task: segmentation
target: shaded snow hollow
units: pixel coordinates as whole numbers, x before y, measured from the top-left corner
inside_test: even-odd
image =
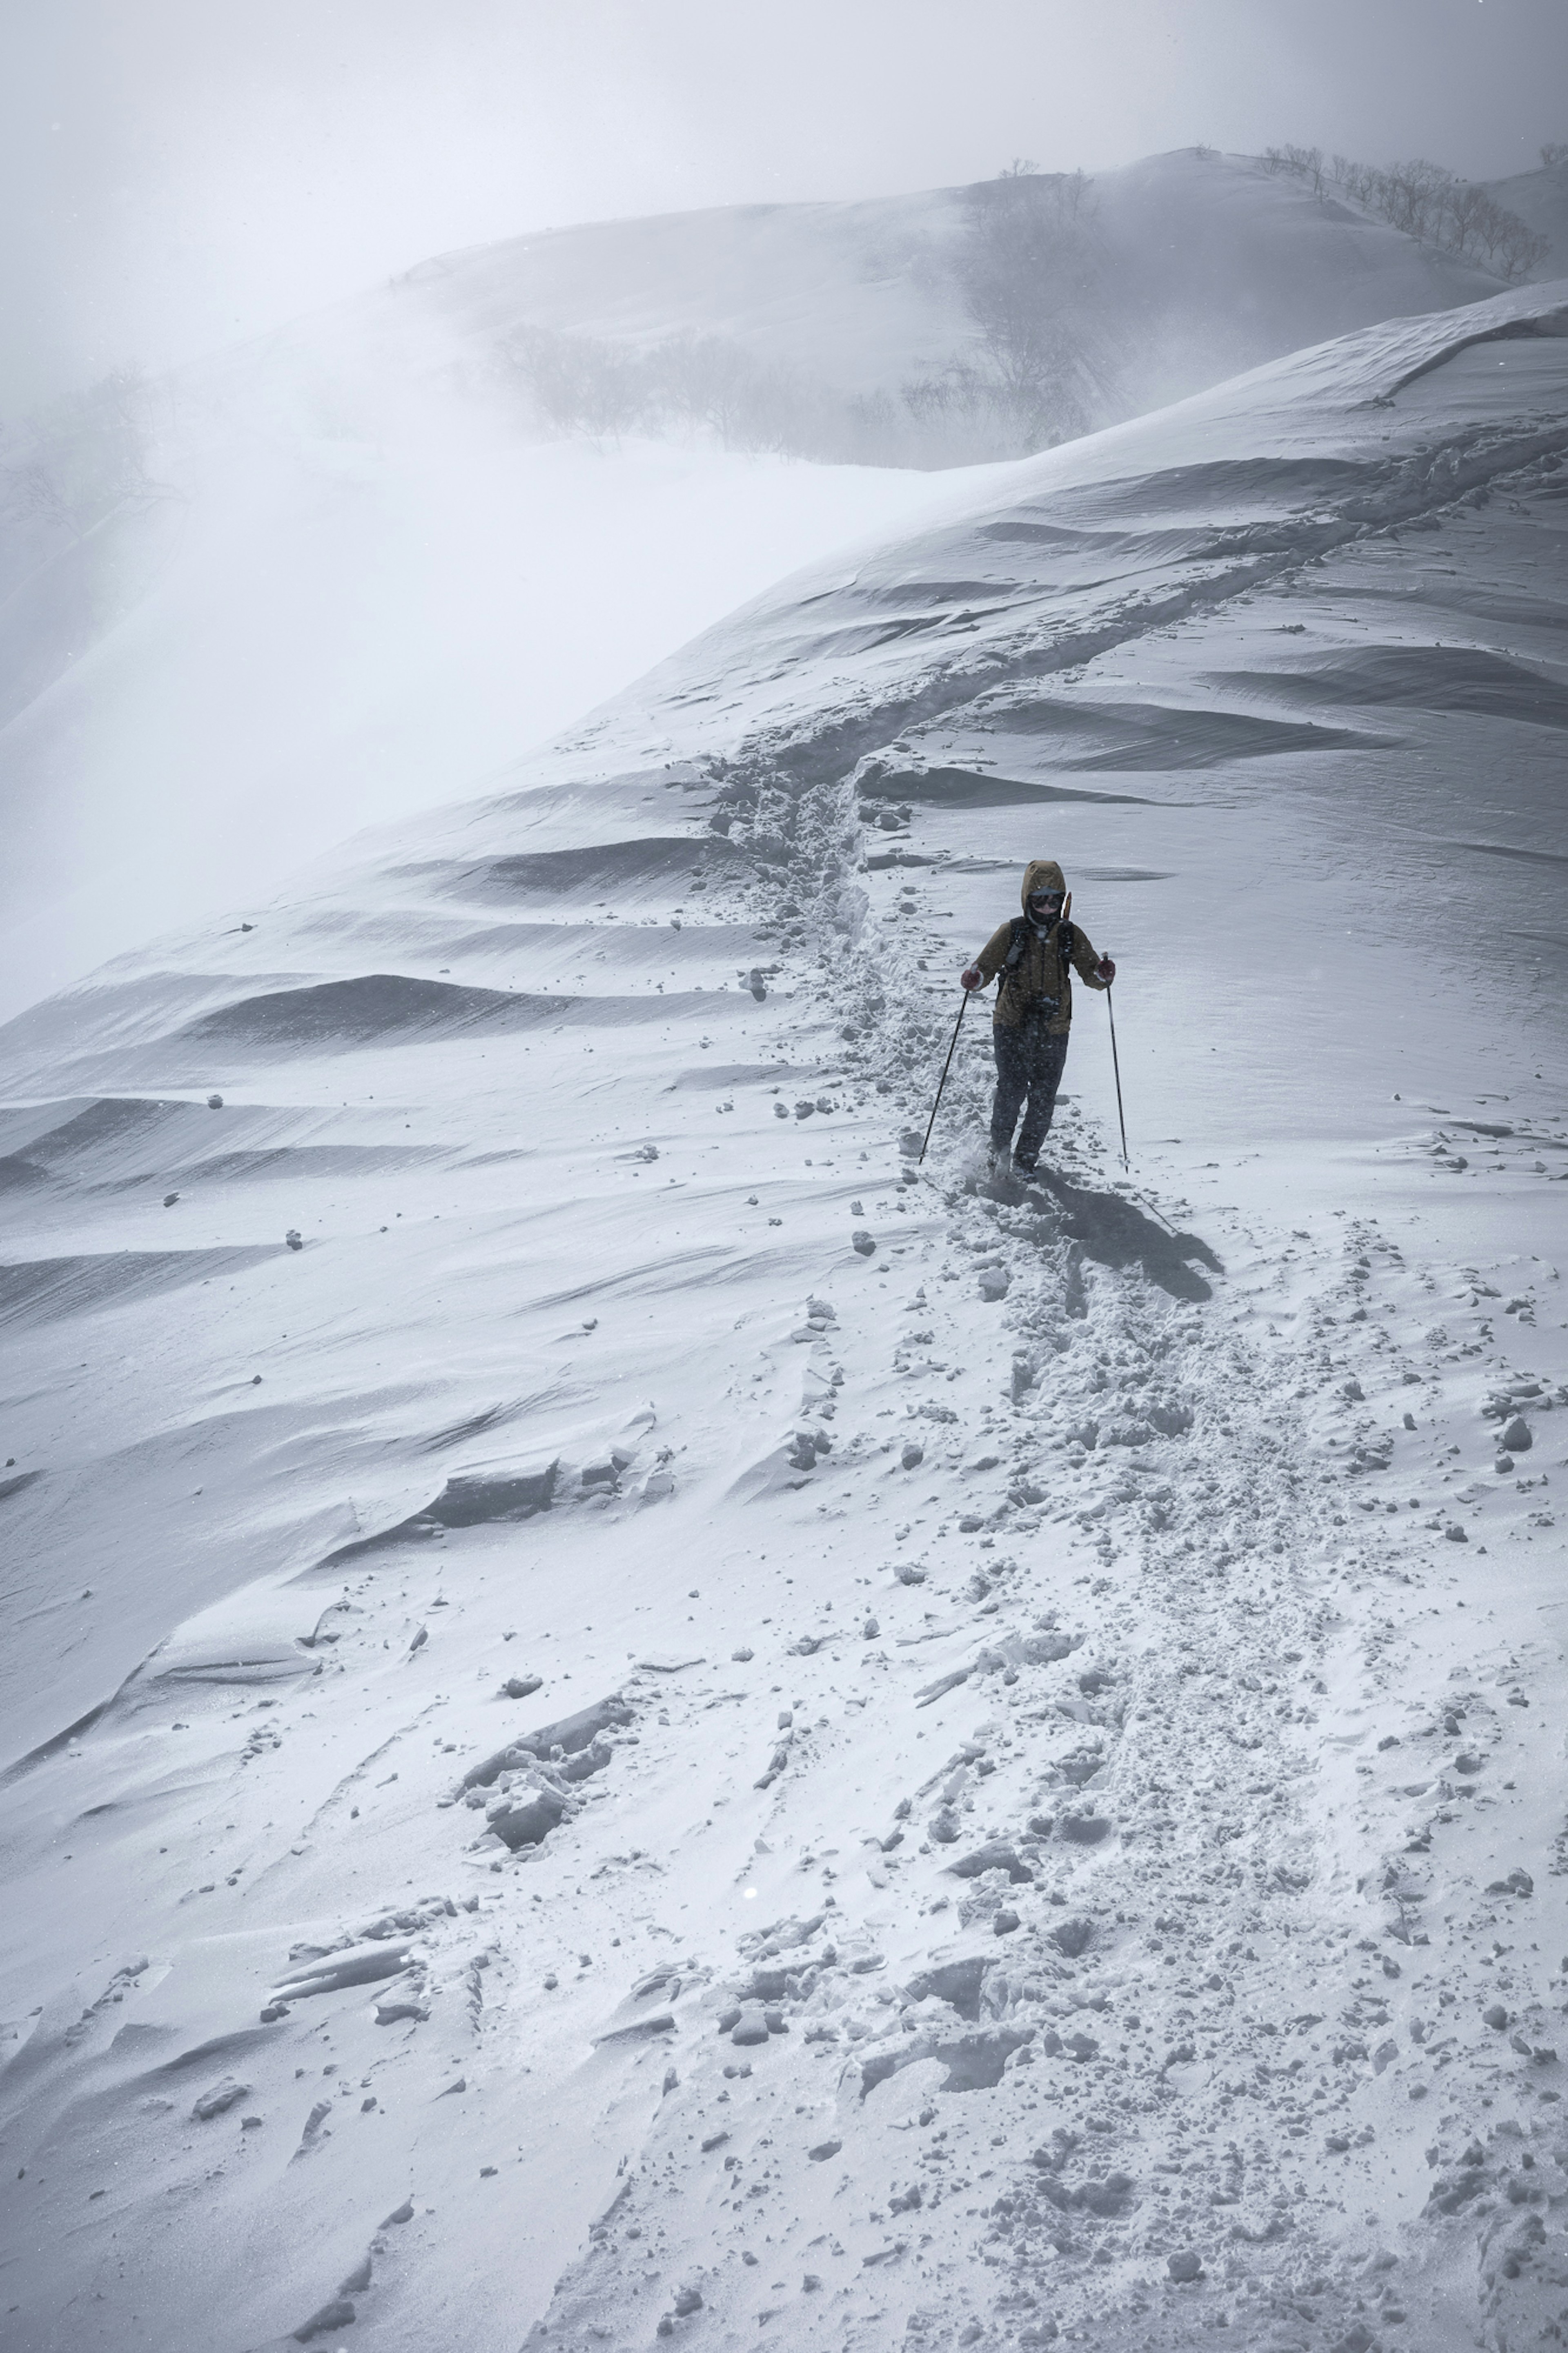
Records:
[[[6,2341],[26,2351],[367,2344],[921,2346],[1522,2345],[1550,2341],[1563,2286],[1561,1419],[1565,1408],[1560,765],[1568,338],[1555,289],[1356,335],[999,476],[936,529],[785,583],[474,803],[395,831],[273,903],[123,958],[0,1030],[7,1362],[1,1495],[13,1604],[5,1678]],[[1047,1181],[1026,1191],[978,1176],[986,1040],[970,1015],[931,1157],[911,1165],[964,961],[1042,851],[1062,859],[1086,929],[1113,953],[1134,1176],[1119,1175],[1101,1006],[1082,1002]]]

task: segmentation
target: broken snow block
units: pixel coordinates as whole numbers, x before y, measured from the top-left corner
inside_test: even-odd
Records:
[[[918,2001],[931,1996],[946,2002],[968,2021],[979,2021],[982,1986],[986,1972],[995,1965],[988,1959],[976,1957],[941,1964],[912,1979],[905,1989],[910,2000]]]
[[[1186,2284],[1197,2281],[1204,2275],[1204,2268],[1200,2258],[1195,2252],[1187,2250],[1173,2253],[1167,2259],[1167,2268],[1170,2278],[1174,2284]]]
[[[952,1873],[964,1879],[978,1878],[990,1870],[1005,1869],[1012,1883],[1033,1883],[1034,1875],[1010,1845],[998,1841],[991,1841],[946,1867]]]
[[[1086,1845],[1098,1844],[1108,1835],[1111,1826],[1109,1819],[1090,1813],[1065,1813],[1058,1819],[1058,1827],[1059,1834],[1070,1842]]]
[[[982,1271],[979,1276],[979,1287],[982,1299],[994,1303],[1005,1296],[1010,1285],[1010,1278],[1005,1270],[995,1268]]]
[[[856,1229],[851,1235],[852,1247],[858,1254],[868,1258],[876,1253],[877,1243],[866,1229]]]
[[[300,1251],[304,1245],[298,1229],[289,1229],[286,1233],[285,1240],[287,1247],[292,1251]]]
[[[548,1758],[557,1747],[569,1757],[594,1745],[607,1727],[629,1725],[634,1714],[616,1693],[580,1711],[518,1737],[467,1771],[460,1785],[464,1789],[491,1786],[504,1768],[521,1764],[528,1757]]]
[[[512,1676],[501,1686],[502,1695],[515,1700],[529,1696],[542,1687],[542,1677],[536,1675]]]
[[[386,2025],[403,2021],[424,2022],[429,2018],[428,2005],[408,1999],[377,2003],[374,2022],[378,2025]]]
[[[905,1443],[900,1454],[900,1467],[907,1472],[919,1468],[923,1461],[923,1447],[914,1442]]]
[[[769,2039],[770,2031],[765,2017],[760,2009],[755,2010],[742,2009],[742,2014],[731,2031],[730,2039],[733,2044],[742,2047],[765,2044]]]
[[[558,1462],[552,1459],[537,1468],[473,1473],[458,1473],[448,1479],[442,1492],[421,1516],[447,1528],[524,1519],[550,1508],[559,1470]]]
[[[250,2092],[250,2084],[226,2076],[198,2097],[193,2106],[192,2115],[195,2119],[205,2121],[224,2112]]]
[[[1515,1415],[1509,1422],[1500,1437],[1500,1449],[1517,1454],[1532,1447],[1532,1433],[1529,1425],[1521,1416]]]
[[[521,1804],[511,1805],[489,1818],[489,1828],[511,1852],[539,1845],[559,1823],[566,1811],[563,1801],[550,1790],[533,1790]]]

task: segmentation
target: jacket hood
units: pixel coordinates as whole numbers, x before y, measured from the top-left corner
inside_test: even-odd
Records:
[[[1028,862],[1024,871],[1021,892],[1021,904],[1026,913],[1028,898],[1034,891],[1066,892],[1065,879],[1060,866],[1052,860],[1035,860]]]

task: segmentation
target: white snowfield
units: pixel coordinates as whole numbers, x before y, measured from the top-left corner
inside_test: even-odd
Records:
[[[919,535],[795,577],[693,644],[478,802],[389,831],[271,902],[117,961],[0,1029],[5,1470],[5,2343],[24,2353],[355,2346],[931,2348],[1542,2347],[1568,2304],[1563,1735],[1563,932],[1568,284],[1361,332],[991,478]],[[968,962],[1038,854],[1058,857],[1114,986],[1133,1173],[1120,1173],[1104,1005],[1080,989],[1063,1104],[1035,1187],[981,1177],[989,1042],[972,1006],[928,1158],[915,1159]]]

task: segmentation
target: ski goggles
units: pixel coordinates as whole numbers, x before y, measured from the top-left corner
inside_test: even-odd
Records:
[[[1061,892],[1031,892],[1027,903],[1032,907],[1037,906],[1060,908],[1065,902],[1065,893]]]

